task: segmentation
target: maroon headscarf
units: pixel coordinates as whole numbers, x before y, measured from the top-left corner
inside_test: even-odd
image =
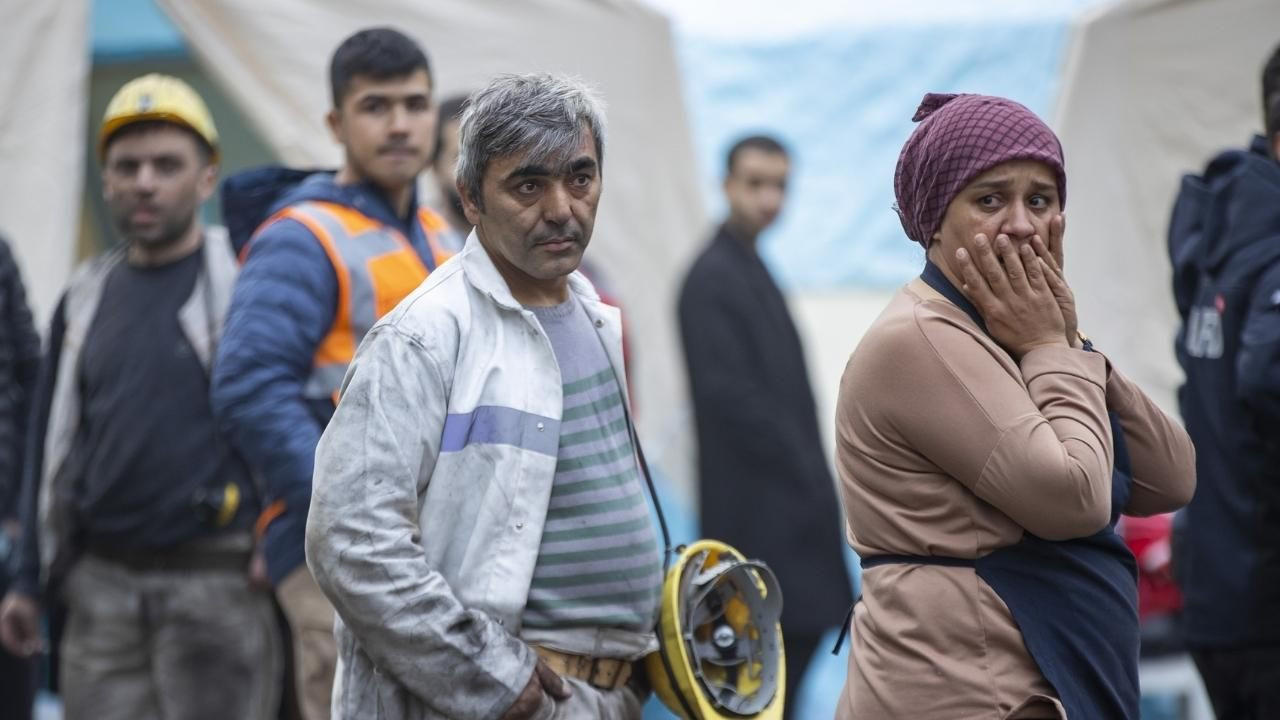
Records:
[[[1044,163],[1056,173],[1060,204],[1065,208],[1066,182],[1061,144],[1051,129],[1025,106],[1004,98],[972,94],[931,94],[925,95],[912,121],[920,122],[901,150],[895,173],[896,209],[907,236],[927,248],[931,238],[939,229],[948,206],[958,193],[980,174],[1002,163],[1014,160],[1036,160]]]

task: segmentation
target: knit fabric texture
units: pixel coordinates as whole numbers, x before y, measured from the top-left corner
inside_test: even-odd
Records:
[[[982,173],[1005,162],[1016,160],[1033,160],[1043,162],[1056,174],[1060,205],[1065,208],[1066,182],[1061,143],[1051,129],[1025,106],[1004,98],[972,94],[929,94],[924,97],[912,120],[919,123],[903,147],[897,163],[894,182],[897,211],[906,235],[927,248],[931,237],[938,231],[949,204],[961,190]]]

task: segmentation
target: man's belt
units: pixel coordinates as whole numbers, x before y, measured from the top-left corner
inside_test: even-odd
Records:
[[[560,652],[549,648],[534,645],[535,651],[551,670],[559,675],[581,680],[599,689],[612,690],[622,686],[632,677],[634,662],[613,658],[597,658]]]
[[[226,538],[233,541],[196,541],[173,546],[156,548],[130,547],[89,539],[84,548],[85,554],[137,571],[217,571],[248,572],[252,545],[241,546],[240,538]],[[245,540],[251,541],[245,532]]]

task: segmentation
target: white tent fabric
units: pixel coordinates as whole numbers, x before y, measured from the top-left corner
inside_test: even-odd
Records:
[[[1080,308],[1082,328],[1167,411],[1176,412],[1175,390],[1182,378],[1172,351],[1178,318],[1172,301],[1166,239],[1169,216],[1182,173],[1199,171],[1217,150],[1242,146],[1261,128],[1260,71],[1266,57],[1280,39],[1280,3],[1275,0],[1126,0],[1082,17],[1073,36],[1054,123],[1066,150],[1068,179],[1067,272]]]
[[[573,73],[600,89],[608,106],[608,135],[604,167],[605,189],[589,256],[603,272],[622,304],[632,341],[632,382],[636,392],[637,418],[651,458],[681,487],[691,489],[692,451],[683,366],[672,314],[681,273],[706,229],[677,67],[667,22],[659,13],[631,0],[531,0],[515,3],[492,0],[372,0],[355,4],[339,0],[227,0],[215,4],[196,0],[160,0],[160,4],[182,31],[203,65],[251,119],[285,161],[298,166],[336,165],[341,156],[321,121],[330,104],[327,69],[332,50],[354,30],[375,25],[392,25],[421,40],[428,52],[441,96],[480,87],[496,73],[545,71]]]
[[[88,97],[89,51],[88,39],[89,11],[88,0],[62,0],[58,2],[6,3],[0,65],[8,70],[0,76],[0,169],[0,229],[8,236],[22,270],[39,328],[43,328],[74,260],[84,168],[84,127]]]

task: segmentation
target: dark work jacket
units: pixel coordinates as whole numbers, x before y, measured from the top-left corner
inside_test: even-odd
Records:
[[[17,507],[23,464],[28,410],[40,363],[40,341],[27,302],[25,288],[9,244],[0,237],[0,520],[19,516]]]
[[[1280,646],[1280,443],[1280,165],[1270,155],[1266,142],[1259,136],[1250,149],[1225,152],[1213,160],[1202,175],[1185,177],[1170,223],[1169,247],[1174,273],[1174,294],[1182,320],[1175,351],[1187,378],[1179,393],[1180,412],[1196,448],[1198,487],[1191,504],[1176,518],[1177,540],[1174,566],[1185,601],[1184,617],[1188,644],[1201,647]]]
[[[0,521],[21,517],[20,504],[29,408],[40,364],[40,342],[27,301],[24,285],[10,246],[4,238],[0,236]],[[0,593],[8,588],[11,574],[16,570],[15,553],[17,543],[0,537]]]
[[[702,536],[728,541],[748,557],[762,559],[775,571],[784,592],[783,632],[814,636],[839,624],[852,600],[851,584],[843,558],[838,501],[818,427],[815,403],[798,334],[781,293],[757,254],[722,228],[686,275],[679,302],[679,318],[697,425]]]

